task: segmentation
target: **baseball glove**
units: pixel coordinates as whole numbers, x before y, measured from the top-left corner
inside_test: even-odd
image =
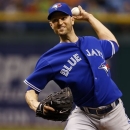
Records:
[[[51,94],[46,98],[41,101],[36,111],[36,115],[37,117],[41,117],[48,120],[57,121],[66,121],[71,112],[73,104],[73,97],[70,89],[68,88],[69,87],[65,88],[58,92],[55,92]],[[45,114],[43,113],[43,109],[44,105],[50,106],[51,107],[55,109],[55,111],[49,111],[49,112]]]

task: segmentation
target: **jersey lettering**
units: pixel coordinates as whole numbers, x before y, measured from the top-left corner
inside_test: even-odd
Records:
[[[101,51],[97,49],[93,49],[89,50],[87,48],[86,53],[87,51],[87,56],[99,56],[103,58],[101,59],[105,59],[103,57],[103,55]]]
[[[68,60],[68,62],[71,66],[75,66],[77,62],[76,61],[73,57],[69,58],[72,60]]]
[[[68,67],[65,65],[63,66],[66,70],[71,71],[72,67],[73,66]]]
[[[63,69],[61,69],[60,73],[65,76],[67,77],[69,74],[69,73],[76,64],[82,60],[80,56],[76,53],[76,55],[75,53],[72,57],[71,56],[69,60],[66,61],[68,62],[70,66],[64,65],[63,64]]]
[[[93,57],[94,55],[97,56],[99,55],[95,52],[97,51],[94,51],[93,48],[91,53]]]
[[[82,60],[79,56],[78,54],[75,54],[73,55],[76,61],[78,62]]]
[[[102,57],[102,59],[104,59],[103,55],[99,50],[95,49],[100,57]]]
[[[63,68],[60,72],[61,74],[67,77],[69,73],[69,71],[64,69]]]

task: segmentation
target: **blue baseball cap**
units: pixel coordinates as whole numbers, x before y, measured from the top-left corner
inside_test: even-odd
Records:
[[[50,20],[52,13],[57,12],[59,11],[71,16],[72,16],[72,13],[70,7],[65,3],[57,3],[55,4],[49,8],[49,11],[48,20]]]

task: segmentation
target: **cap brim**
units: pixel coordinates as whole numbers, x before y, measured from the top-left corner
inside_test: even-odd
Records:
[[[56,10],[54,11],[48,15],[48,20],[50,20],[52,16],[55,12],[62,12],[66,14],[71,16],[71,15],[64,11],[58,10]]]

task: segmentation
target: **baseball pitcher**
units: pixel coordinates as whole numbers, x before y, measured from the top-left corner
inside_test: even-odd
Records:
[[[66,125],[65,130],[130,130],[130,121],[125,112],[121,98],[122,97],[122,93],[111,77],[110,68],[106,61],[107,60],[113,57],[114,54],[118,51],[119,47],[118,41],[109,29],[107,28],[98,20],[91,14],[87,12],[80,6],[78,6],[79,14],[74,15],[69,7],[66,3],[57,3],[49,8],[49,13],[48,18],[50,26],[54,32],[59,36],[59,43],[42,55],[37,62],[34,71],[26,78],[24,82],[29,86],[25,95],[26,100],[31,109],[35,111],[37,116],[42,117],[48,116],[48,114],[51,119],[56,112],[58,114],[54,117],[59,121],[63,119],[58,119],[58,115],[64,113],[66,109],[61,111],[56,105],[62,103],[62,108],[67,108],[63,106],[68,102],[69,105],[68,114],[64,120],[67,124]],[[47,83],[52,80],[55,81],[64,92],[64,96],[61,96],[62,92],[57,93],[58,98],[54,98],[57,96],[49,96],[49,100],[45,101],[38,101],[38,94],[43,90]],[[81,20],[86,22],[86,25],[88,22],[97,34],[97,38],[93,36],[77,36],[75,32],[73,26],[76,20]],[[75,107],[72,111],[72,101],[75,105]],[[69,87],[70,88],[69,92],[65,90],[64,89]],[[68,99],[68,95],[73,97]],[[72,91],[72,95],[70,94]],[[66,101],[63,99],[67,99]]]

